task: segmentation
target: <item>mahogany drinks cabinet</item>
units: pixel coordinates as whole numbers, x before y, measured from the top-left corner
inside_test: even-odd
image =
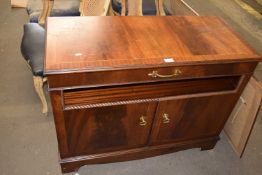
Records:
[[[47,76],[53,111],[60,154],[60,162],[63,172],[72,172],[84,165],[133,160],[174,152],[191,148],[212,149],[219,139],[219,135],[224,126],[242,91],[253,73],[256,66],[261,59],[230,27],[217,17],[170,17],[59,17],[49,18],[47,24],[45,74]]]

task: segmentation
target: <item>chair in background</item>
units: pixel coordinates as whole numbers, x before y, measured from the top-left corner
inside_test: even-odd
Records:
[[[157,15],[163,16],[170,15],[198,15],[199,14],[184,1],[182,0],[112,0],[112,9],[114,14],[124,16],[128,15],[128,16]]]
[[[158,0],[112,0],[112,6],[113,12],[115,15],[128,16],[146,16],[157,15],[159,10],[158,9]]]
[[[21,45],[21,51],[24,58],[27,62],[32,72],[33,76],[33,80],[35,89],[42,103],[42,112],[47,114],[48,110],[47,103],[43,87],[44,82],[46,82],[46,79],[43,74],[43,60],[44,56],[45,40],[45,29],[40,24],[44,24],[46,17],[51,15],[50,14],[54,3],[54,1],[50,0],[44,0],[42,6],[41,10],[41,14],[38,15],[38,19],[36,20],[40,23],[28,23],[24,25],[24,32]]]
[[[50,10],[49,14],[51,15],[49,16],[79,16],[80,14],[79,12],[80,0],[52,0],[48,1],[44,0],[28,0],[27,11],[29,15],[29,21],[32,22],[39,23],[43,23],[44,18],[40,18],[40,15],[46,12],[43,11],[48,9]],[[45,6],[45,5],[49,5],[52,4],[52,8],[46,7]],[[41,19],[42,21],[40,22],[37,20]]]
[[[46,81],[46,78],[43,71],[44,67],[45,35],[45,30],[43,26],[39,24],[40,23],[43,24],[47,17],[51,15],[52,8],[54,4],[53,0],[43,0],[43,6],[41,14],[38,19],[39,23],[33,23],[28,23],[24,25],[24,34],[22,40],[21,47],[21,51],[23,56],[31,69],[33,76],[34,86],[37,93],[41,101],[43,106],[42,111],[44,113],[48,113],[48,109],[44,91],[43,86]],[[103,4],[102,1],[92,0],[82,0],[80,6],[81,15],[84,16],[94,16],[94,15],[98,16],[103,15],[101,16],[107,15],[110,4],[110,0],[106,0]]]
[[[82,17],[83,16],[105,16],[109,13],[109,9],[111,1],[112,0],[82,0],[79,11],[80,11]]]

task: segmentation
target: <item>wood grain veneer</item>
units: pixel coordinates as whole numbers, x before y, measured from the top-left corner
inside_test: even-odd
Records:
[[[81,72],[85,70],[111,69],[116,67],[121,68],[131,67],[145,65],[153,65],[160,64],[169,65],[164,62],[164,58],[169,57],[173,58],[176,63],[194,63],[225,62],[233,61],[232,62],[252,60],[259,60],[260,57],[246,44],[218,17],[198,17],[194,16],[178,17],[108,17],[68,17],[64,18],[60,17],[53,17],[48,19],[47,24],[47,36],[45,70],[45,74],[72,71]]]

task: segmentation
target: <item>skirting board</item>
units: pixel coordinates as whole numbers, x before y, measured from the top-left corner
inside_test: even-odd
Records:
[[[25,8],[27,6],[28,0],[11,0],[11,7],[16,7]]]
[[[256,119],[257,114],[259,110],[262,96],[262,86],[261,82],[259,82],[252,77],[247,85],[240,98],[226,124],[224,128],[224,131],[228,138],[234,150],[240,158],[243,154],[250,135],[254,124]]]

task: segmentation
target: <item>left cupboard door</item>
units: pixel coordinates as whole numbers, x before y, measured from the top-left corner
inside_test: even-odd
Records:
[[[113,106],[89,108],[85,109],[69,110],[64,110],[64,119],[65,129],[69,154],[70,156],[74,156],[94,154],[128,149],[133,148],[143,147],[147,144],[150,132],[152,125],[154,114],[156,109],[157,103],[141,103],[137,104],[132,104]]]

